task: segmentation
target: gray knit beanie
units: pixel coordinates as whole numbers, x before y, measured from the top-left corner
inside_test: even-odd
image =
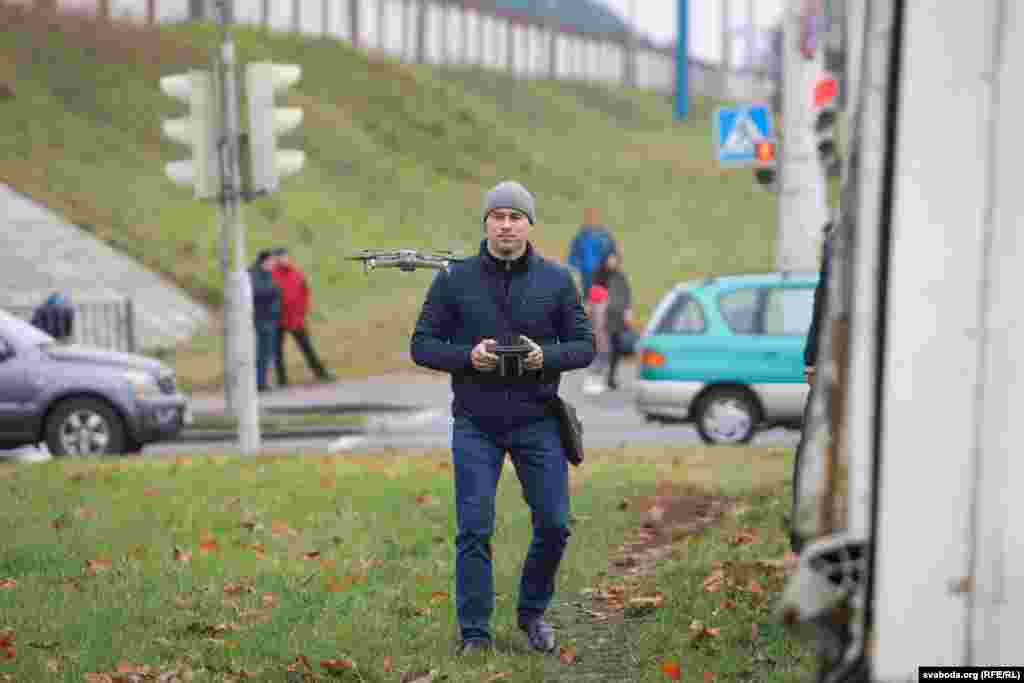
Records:
[[[522,212],[527,216],[531,224],[535,224],[535,201],[533,195],[520,183],[513,181],[505,181],[500,183],[489,192],[486,197],[483,221],[486,222],[487,217],[492,210],[500,208],[507,209],[514,209]]]

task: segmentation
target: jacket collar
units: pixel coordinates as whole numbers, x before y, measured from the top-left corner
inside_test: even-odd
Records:
[[[528,240],[524,254],[512,261],[510,270],[514,272],[524,272],[534,265],[538,257],[531,244]],[[480,257],[486,268],[492,271],[506,271],[505,261],[495,258],[488,250],[486,244],[486,240],[482,240],[480,246]]]

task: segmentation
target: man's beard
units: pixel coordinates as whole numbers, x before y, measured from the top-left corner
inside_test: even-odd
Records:
[[[522,248],[522,241],[514,239],[507,240],[499,239],[495,241],[495,251],[503,255],[512,255]]]

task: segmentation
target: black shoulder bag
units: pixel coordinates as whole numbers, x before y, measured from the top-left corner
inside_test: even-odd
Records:
[[[558,420],[560,435],[564,453],[568,462],[577,467],[584,461],[583,434],[583,426],[574,407],[556,394],[548,403],[548,408]],[[489,287],[505,326],[506,330],[510,329],[508,325],[508,313],[505,306],[505,302],[493,281]]]

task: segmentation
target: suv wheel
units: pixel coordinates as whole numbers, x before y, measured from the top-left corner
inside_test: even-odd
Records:
[[[108,404],[99,400],[88,398],[74,398],[63,401],[56,406],[47,419],[44,433],[47,446],[52,456],[78,456],[83,457],[122,453],[125,448],[125,428],[122,420]]]
[[[697,428],[700,436],[705,443],[714,444],[747,444],[754,436],[759,419],[758,409],[754,400],[748,391],[735,387],[720,387],[711,389],[700,401],[695,418]]]

